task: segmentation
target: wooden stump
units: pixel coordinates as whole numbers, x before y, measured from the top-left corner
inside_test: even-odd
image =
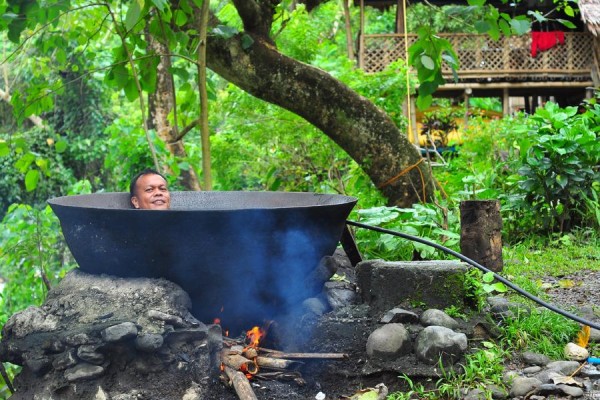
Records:
[[[502,232],[502,221],[500,213],[500,203],[496,200],[473,200],[461,202],[460,206],[461,222],[461,231],[460,246],[462,254],[470,258],[495,272],[500,272],[503,267],[501,230]]]

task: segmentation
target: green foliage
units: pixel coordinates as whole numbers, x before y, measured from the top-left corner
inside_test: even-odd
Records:
[[[589,221],[588,217],[596,214],[597,208],[587,209],[592,203],[588,202],[597,195],[598,182],[600,182],[600,142],[597,128],[600,121],[600,106],[594,101],[588,105],[588,109],[583,113],[578,113],[577,107],[569,107],[562,109],[554,103],[549,102],[532,116],[524,128],[526,135],[518,144],[520,151],[517,185],[515,189],[516,195],[522,197],[526,207],[530,207],[540,221],[539,230],[563,232],[577,226],[585,226]],[[590,216],[585,210],[592,211]]]
[[[10,315],[30,305],[40,305],[44,298],[47,291],[42,279],[47,278],[50,283],[55,283],[63,276],[66,271],[74,266],[62,237],[58,221],[48,205],[42,209],[37,209],[27,205],[12,205],[1,223],[0,244],[0,274],[6,282],[5,286],[0,295],[0,325],[4,324]]]
[[[450,248],[457,250],[460,236],[456,230],[458,226],[456,210],[451,210],[430,204],[415,204],[413,208],[384,207],[384,206],[357,210],[356,215],[359,221],[363,223],[401,232],[412,235],[438,243]],[[366,230],[359,230],[356,234],[357,243],[364,256],[369,259],[378,258],[390,260],[411,260],[416,256],[422,259],[445,259],[446,255],[429,246],[390,235]]]
[[[0,215],[4,214],[10,204],[14,203],[43,204],[47,198],[66,193],[64,189],[74,181],[71,171],[63,167],[63,155],[57,150],[56,145],[61,141],[57,135],[42,129],[35,128],[25,132],[16,132],[11,135],[0,134],[0,163],[3,173],[0,177],[0,191],[3,195],[0,199]]]
[[[503,346],[513,352],[520,352],[526,349],[528,350],[546,355],[553,359],[561,359],[565,356],[563,352],[565,344],[573,340],[576,336],[580,328],[579,324],[546,309],[541,310],[535,309],[531,313],[521,312],[517,312],[514,318],[507,318],[503,327],[502,342]]]
[[[445,81],[442,75],[442,66],[445,62],[455,73],[458,67],[458,57],[449,41],[434,34],[436,33],[428,26],[422,26],[417,30],[418,38],[409,48],[409,55],[408,64],[416,68],[419,82],[419,88],[417,102],[417,106],[421,109],[427,109],[431,104],[433,99],[432,95]]]

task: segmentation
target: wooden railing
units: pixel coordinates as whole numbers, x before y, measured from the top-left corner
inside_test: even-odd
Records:
[[[531,53],[531,44],[532,40],[530,35],[503,37],[496,41],[485,35],[459,34],[438,34],[451,43],[458,56],[460,65],[458,71],[459,80],[480,79],[490,78],[494,80],[508,79],[515,80],[540,80],[550,78],[568,80],[589,78],[593,61],[593,42],[592,35],[585,33],[564,33],[564,43],[542,52],[538,51],[535,58]],[[400,58],[405,59],[405,35],[391,34],[380,34],[376,35],[363,35],[360,41],[359,66],[367,72],[375,72],[383,70],[388,64]],[[408,34],[408,47],[417,40],[417,36]],[[451,70],[446,66],[442,72],[448,77],[452,75]]]

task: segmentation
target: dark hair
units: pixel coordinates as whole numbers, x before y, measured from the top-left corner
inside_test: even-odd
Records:
[[[130,183],[129,189],[130,197],[130,201],[135,195],[135,191],[137,182],[142,176],[149,175],[157,175],[161,177],[166,181],[168,180],[162,174],[157,171],[153,169],[144,169],[144,170],[140,172],[136,175],[133,178]]]

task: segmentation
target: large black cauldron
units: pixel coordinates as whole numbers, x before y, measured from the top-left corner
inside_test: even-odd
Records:
[[[225,326],[241,326],[261,323],[263,319],[271,319],[292,309],[307,296],[306,278],[316,267],[322,257],[333,253],[339,240],[347,217],[356,202],[355,198],[345,196],[307,193],[261,192],[172,192],[171,210],[131,210],[128,193],[107,193],[62,197],[49,200],[50,205],[59,218],[66,241],[82,271],[99,274],[103,273],[126,277],[163,277],[180,285],[192,297],[193,315],[208,323],[218,316]]]

